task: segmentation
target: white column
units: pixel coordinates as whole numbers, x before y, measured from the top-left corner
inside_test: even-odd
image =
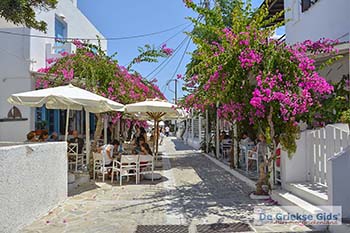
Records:
[[[194,118],[193,109],[191,109],[191,137],[193,143],[194,137]]]
[[[107,135],[108,121],[108,115],[106,114],[104,114],[104,144],[106,145],[108,143],[107,140]]]
[[[233,146],[232,144],[234,151],[234,162],[235,166],[236,166],[239,159],[238,157],[239,153],[239,151],[237,149],[238,144],[237,140],[238,136],[237,133],[237,126],[236,122],[234,122],[233,133],[234,137]]]
[[[86,150],[87,156],[86,154],[87,160],[87,165],[89,164],[90,150],[90,115],[88,111],[86,109],[85,112],[85,119],[86,135]]]
[[[69,128],[68,130],[69,126],[69,120],[70,108],[68,108],[66,112],[66,119],[65,134],[65,139],[66,143],[68,139],[68,134]]]
[[[199,134],[198,138],[199,136],[199,142],[203,141],[202,140],[202,133],[201,135],[202,127],[202,118],[199,114],[198,119],[198,123],[199,127],[198,128]]]
[[[209,114],[207,109],[206,111],[206,115],[205,130],[206,146],[206,152],[209,152],[209,138],[210,140],[209,133]]]
[[[219,122],[218,111],[216,111],[216,155],[218,158],[220,150],[219,149],[220,145],[219,136],[220,131],[219,133]],[[219,102],[217,102],[216,106],[217,110],[219,106]]]

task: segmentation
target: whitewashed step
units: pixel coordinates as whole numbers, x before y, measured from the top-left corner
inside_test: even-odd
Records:
[[[299,207],[302,212],[306,212],[311,214],[315,214],[323,211],[322,210],[322,209],[310,203],[291,193],[287,191],[281,190],[273,190],[271,194],[271,198],[279,203],[282,207],[285,206],[294,206]],[[313,230],[322,231],[327,230],[327,226],[323,225],[316,225],[312,227],[315,229]],[[288,208],[284,210],[288,211]]]
[[[285,189],[290,192],[294,194],[304,200],[314,205],[322,206],[328,205],[328,200],[327,187],[321,184],[315,184],[304,182],[306,183],[287,183]]]
[[[329,226],[329,232],[334,233],[349,233],[350,231],[350,224],[344,224],[340,225],[335,225]]]
[[[322,211],[320,208],[310,203],[291,193],[287,191],[281,190],[273,190],[271,194],[271,198],[279,203],[280,205],[285,206],[297,206],[301,208],[303,210],[309,213],[314,214],[319,212]]]

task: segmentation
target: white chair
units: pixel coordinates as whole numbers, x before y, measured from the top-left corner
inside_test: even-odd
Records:
[[[105,164],[103,155],[100,153],[93,152],[93,179],[95,180],[97,172],[98,173],[102,174],[102,180],[104,183],[105,179],[105,174],[107,173],[108,169],[112,169],[114,168],[110,166],[106,167]]]
[[[230,139],[226,139],[222,140],[222,143],[220,144],[222,153],[224,159],[227,158],[231,149],[232,144],[232,140]]]
[[[153,181],[154,167],[154,160],[153,156],[149,155],[139,155],[139,161],[138,166],[139,164],[138,173],[138,180],[140,180],[140,175],[147,174],[151,174],[152,178],[152,182]]]
[[[246,160],[248,151],[253,149],[255,146],[254,142],[249,142],[247,143],[243,143],[245,144],[239,143],[240,153],[239,159],[240,167],[240,168],[244,169],[242,168],[246,167]]]
[[[76,143],[69,143],[68,146],[68,150],[67,154],[68,158],[68,166],[70,170],[73,170],[72,166],[74,167],[75,165],[75,171],[77,171],[78,161],[78,144]]]
[[[122,184],[122,178],[123,176],[127,176],[127,180],[129,180],[129,176],[135,176],[136,182],[137,185],[138,183],[138,174],[139,164],[138,166],[139,160],[139,155],[122,155],[120,161],[120,162],[116,160],[113,161],[112,174],[111,182],[113,182],[114,174],[115,173],[117,174],[117,178],[120,182],[120,187]]]
[[[249,162],[250,160],[255,161],[256,161],[256,170],[258,174],[259,168],[259,163],[258,154],[259,148],[259,144],[257,144],[255,152],[254,150],[248,150],[248,152],[246,154],[246,170],[248,173],[249,167]]]

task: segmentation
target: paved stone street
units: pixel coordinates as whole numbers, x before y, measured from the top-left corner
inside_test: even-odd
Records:
[[[165,139],[165,143],[160,148],[163,153],[163,168],[156,172],[162,175],[162,180],[157,182],[143,181],[136,186],[132,180],[121,187],[115,182],[111,186],[110,182],[103,183],[99,182],[90,184],[80,188],[63,203],[44,216],[26,228],[21,232],[116,232],[127,233],[135,232],[138,225],[182,225],[191,232],[197,232],[196,227],[201,224],[248,222],[252,217],[252,211],[255,205],[271,205],[267,202],[250,200],[248,195],[252,191],[247,185],[219,167],[203,155],[194,151],[176,139],[170,137]],[[265,226],[263,227],[254,227],[257,232],[286,232],[307,231],[305,226]],[[166,232],[185,232],[180,230],[181,226],[176,230]],[[158,232],[154,231],[138,231],[141,232]]]

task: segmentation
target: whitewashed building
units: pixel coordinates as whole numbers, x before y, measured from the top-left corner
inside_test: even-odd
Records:
[[[56,9],[49,11],[37,11],[37,20],[44,20],[47,24],[47,34],[43,33],[36,30],[12,25],[3,19],[0,19],[0,141],[24,141],[28,132],[35,129],[35,120],[44,118],[47,122],[50,131],[60,131],[60,127],[63,122],[60,122],[60,114],[63,112],[58,110],[43,111],[39,112],[34,108],[25,107],[19,106],[15,109],[7,102],[7,98],[14,93],[32,90],[34,88],[36,72],[38,69],[46,66],[46,59],[51,57],[58,56],[58,52],[63,50],[69,53],[74,51],[74,46],[70,44],[65,44],[63,48],[54,48],[59,45],[54,38],[97,38],[95,37],[105,38],[98,30],[85,16],[79,9],[77,5],[77,0],[60,0]],[[107,41],[102,41],[103,50],[107,48]],[[34,36],[45,36],[53,38],[39,38]]]
[[[348,13],[350,9],[350,0],[303,0],[299,1],[295,0],[284,0],[284,4],[286,24],[285,23],[286,42],[289,44],[293,44],[307,40],[317,41],[321,38],[327,38],[339,41],[339,45],[335,46],[343,57],[332,65],[330,65],[319,73],[329,81],[338,81],[345,76],[349,76],[349,60],[350,22],[348,18]],[[330,58],[328,57],[320,56],[316,58],[317,62],[323,62]]]
[[[285,152],[281,153],[280,174],[278,178],[281,184],[281,189],[277,189],[272,192],[272,197],[282,205],[296,205],[308,212],[315,212],[321,205],[342,205],[343,217],[348,221],[350,217],[350,202],[347,198],[350,194],[350,187],[345,177],[348,177],[350,166],[350,134],[348,124],[333,124],[317,130],[306,130],[301,133],[301,137],[297,142],[297,151],[290,160]],[[337,47],[342,58],[321,70],[320,74],[329,81],[337,82],[343,78],[349,79],[349,59],[350,23],[348,16],[350,5],[350,0],[278,0],[273,2],[270,9],[271,13],[285,9],[285,40],[287,44],[293,44],[307,40],[318,41],[321,37],[339,41]],[[314,58],[319,65],[331,57],[319,55]],[[349,232],[350,228],[342,227],[336,229],[331,227],[329,231]]]
[[[324,38],[337,39],[341,42],[348,42],[349,40],[350,22],[348,17],[350,6],[350,1],[346,0],[284,0],[284,9],[286,9],[285,18],[288,20],[285,25],[286,39],[286,43],[293,44],[297,42],[301,42],[308,39],[313,40],[317,40],[324,37]]]

